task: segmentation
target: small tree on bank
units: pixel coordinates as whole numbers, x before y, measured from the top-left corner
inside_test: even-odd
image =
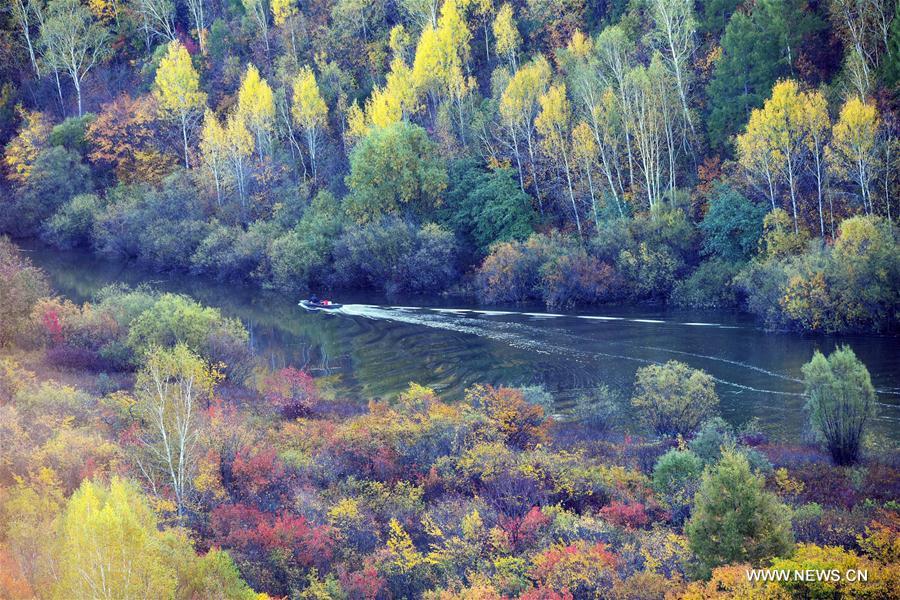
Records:
[[[753,473],[746,456],[736,450],[728,450],[714,467],[704,473],[696,498],[692,516],[685,528],[691,548],[698,558],[704,575],[708,574],[715,567],[731,563],[746,562],[757,565],[766,559],[788,554],[793,545],[789,508],[778,501],[775,495],[764,490],[765,480],[762,475]]]
[[[701,370],[694,369],[678,361],[670,361],[662,365],[652,365],[639,369],[636,374],[635,395],[631,401],[632,406],[637,410],[643,421],[659,435],[689,435],[699,427],[700,423],[714,414],[719,403],[712,377]]]
[[[875,412],[876,395],[867,369],[848,346],[841,346],[827,358],[819,351],[815,352],[811,360],[802,367],[806,392],[808,398],[806,406],[812,427],[824,442],[835,463],[839,465],[847,465],[858,461],[866,425]]]

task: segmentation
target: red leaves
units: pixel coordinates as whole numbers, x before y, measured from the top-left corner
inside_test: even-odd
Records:
[[[526,515],[522,517],[500,517],[500,526],[507,535],[510,542],[515,549],[520,549],[530,545],[536,541],[541,532],[550,522],[551,518],[544,514],[539,507],[532,507]]]
[[[61,344],[64,340],[62,328],[57,311],[50,309],[43,314],[42,320],[45,331],[50,337],[52,341],[55,345]]]
[[[278,458],[276,453],[273,449],[267,448],[261,449],[245,448],[237,453],[231,465],[232,474],[234,482],[246,496],[257,496],[266,489],[284,477],[285,473],[284,467]]]
[[[246,504],[221,505],[212,511],[211,524],[216,542],[225,546],[250,554],[268,553],[278,549],[291,552],[295,561],[300,565],[306,567],[323,567],[332,559],[335,543],[331,527],[311,525],[305,517],[285,512],[277,514],[267,513]]]
[[[283,414],[287,419],[307,415],[313,410],[320,401],[320,397],[314,379],[305,372],[292,367],[288,367],[275,372],[264,380],[262,390],[266,400]]]
[[[628,504],[616,501],[600,509],[600,515],[607,521],[617,526],[632,529],[644,527],[649,523],[650,518],[646,511],[646,507],[642,503],[638,502]]]

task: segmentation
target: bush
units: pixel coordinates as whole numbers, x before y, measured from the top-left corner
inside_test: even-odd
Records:
[[[659,435],[688,435],[698,428],[701,422],[715,412],[719,403],[712,378],[703,371],[694,369],[678,361],[670,361],[663,365],[652,365],[638,369],[635,384],[635,394],[631,401],[632,406],[637,410],[643,421]]]
[[[706,420],[689,444],[691,451],[697,455],[705,464],[711,464],[716,462],[720,459],[723,449],[733,448],[736,444],[736,439],[732,426],[720,417],[716,416]]]
[[[404,121],[381,128],[375,128],[356,144],[350,155],[350,173],[345,179],[351,193],[344,200],[347,211],[352,217],[361,222],[375,221],[386,215],[395,215],[412,213],[427,218],[440,202],[440,198],[447,185],[447,172],[437,146],[422,127]]]
[[[576,239],[557,233],[549,235],[534,234],[525,242],[511,242],[496,244],[479,269],[476,283],[479,296],[485,302],[514,302],[539,299],[549,306],[599,302],[610,299],[618,281],[612,268],[587,252]]]
[[[39,299],[49,293],[49,287],[46,278],[41,270],[33,266],[29,260],[21,255],[17,247],[4,236],[0,236],[0,347],[10,343],[15,335],[28,323],[33,309]]]
[[[673,449],[661,456],[654,467],[652,481],[654,490],[666,503],[672,509],[672,518],[675,523],[682,523],[687,516],[699,484],[700,477],[703,471],[703,461],[691,451]]]
[[[858,460],[867,423],[875,414],[877,398],[867,369],[857,358],[849,346],[841,346],[827,358],[817,350],[810,362],[803,365],[804,384],[808,399],[806,406],[813,429],[824,442],[834,461],[840,465],[852,464]]]
[[[92,231],[96,214],[101,210],[101,202],[99,197],[93,194],[79,194],[71,199],[68,203],[62,206],[44,226],[42,236],[46,241],[60,248],[69,248],[79,246],[86,246],[90,244]]]
[[[294,228],[274,240],[269,251],[273,285],[280,289],[293,290],[307,288],[324,282],[330,266],[335,245],[341,230],[341,221],[339,205],[333,196],[326,192],[320,192],[306,209],[301,218]]]
[[[702,263],[687,279],[679,281],[674,286],[671,299],[675,305],[703,308],[732,307],[738,304],[737,294],[732,282],[734,278],[740,271],[740,264],[715,258]]]
[[[613,390],[605,385],[601,385],[591,390],[579,394],[575,401],[573,412],[578,422],[582,424],[593,433],[605,433],[612,429],[618,422],[621,416],[622,398]]]
[[[388,218],[378,222],[353,228],[345,232],[338,241],[334,249],[333,279],[335,283],[343,286],[382,289],[391,294],[406,292],[418,293],[427,292],[434,293],[442,291],[456,280],[456,244],[452,234],[433,224],[427,224],[418,229],[411,224],[396,218]]]
[[[704,473],[696,499],[693,513],[685,528],[692,549],[698,558],[702,572],[706,576],[715,567],[737,562],[747,562],[758,566],[766,559],[787,554],[793,546],[789,509],[778,501],[774,495],[764,489],[765,479],[753,473],[745,456],[735,451],[726,451],[719,462]]]
[[[183,344],[212,363],[223,361],[224,357],[217,350],[221,342],[220,338],[231,340],[240,346],[246,346],[248,339],[247,332],[239,321],[223,317],[218,309],[203,306],[187,297],[168,293],[157,298],[152,305],[131,322],[127,338],[127,344],[139,360],[153,347],[171,347],[179,344]]]
[[[726,263],[742,262],[750,259],[756,252],[759,241],[763,233],[763,220],[768,210],[766,206],[754,203],[732,188],[720,185],[710,201],[707,212],[699,226],[703,235],[702,252],[708,256],[716,256]]]
[[[93,187],[89,168],[83,164],[78,154],[58,146],[39,152],[27,179],[17,188],[10,204],[0,215],[0,231],[6,231],[21,236],[31,235],[38,231],[43,222],[76,195],[90,192]]]

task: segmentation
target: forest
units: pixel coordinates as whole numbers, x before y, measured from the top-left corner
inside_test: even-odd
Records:
[[[891,0],[709,0],[531,0],[503,3],[486,0],[313,0],[10,0],[1,40],[0,142],[5,146],[0,230],[16,237],[38,237],[61,249],[80,247],[163,271],[191,273],[289,291],[354,288],[397,294],[459,294],[486,303],[540,302],[550,306],[650,303],[747,310],[770,329],[827,332],[897,330],[900,281],[897,244],[897,86],[900,79],[900,24]]]
[[[736,427],[720,408],[721,380],[677,360],[641,364],[626,392],[603,385],[582,390],[570,411],[559,415],[553,394],[542,386],[473,385],[457,400],[419,381],[399,394],[352,402],[300,365],[274,366],[253,350],[246,324],[190,297],[145,286],[110,285],[85,302],[64,298],[19,246],[37,240],[62,252],[86,251],[154,271],[300,294],[312,290],[366,290],[392,297],[460,297],[485,305],[565,308],[601,305],[712,308],[751,312],[760,328],[801,335],[897,335],[900,330],[900,20],[893,0],[3,0],[0,17],[0,598],[116,598],[360,600],[894,599],[900,586],[900,459],[896,437],[871,435],[883,403],[866,366],[849,344],[810,353],[800,372],[808,429],[793,439],[777,439],[753,420]],[[751,570],[866,572],[866,578],[758,580],[747,576]]]

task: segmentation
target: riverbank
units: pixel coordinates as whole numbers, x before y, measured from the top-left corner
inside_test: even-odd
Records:
[[[896,338],[875,335],[831,336],[772,333],[760,328],[752,316],[721,310],[674,309],[662,306],[631,308],[625,307],[547,312],[541,305],[486,307],[445,298],[406,297],[392,302],[371,293],[341,296],[340,300],[356,307],[340,315],[309,314],[299,309],[295,295],[218,282],[203,277],[153,273],[126,262],[101,260],[86,252],[60,252],[40,244],[28,244],[28,255],[48,273],[56,291],[78,302],[91,300],[100,289],[111,284],[150,285],[162,291],[185,293],[241,321],[248,330],[251,346],[272,368],[295,365],[323,377],[343,397],[362,402],[374,397],[392,397],[413,380],[433,387],[448,399],[461,400],[466,387],[486,382],[498,385],[543,385],[557,399],[554,411],[566,418],[580,394],[605,383],[626,399],[631,393],[635,370],[643,365],[677,359],[714,375],[725,417],[736,426],[758,418],[771,435],[780,439],[796,439],[805,429],[800,367],[817,348],[827,352],[842,343],[850,344],[869,368],[882,404],[875,430],[885,443],[898,438],[900,359],[893,350]]]

